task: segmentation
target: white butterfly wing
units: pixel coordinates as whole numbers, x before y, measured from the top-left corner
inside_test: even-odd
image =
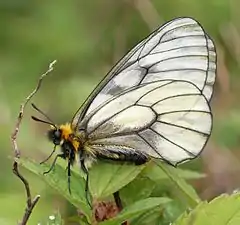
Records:
[[[200,91],[206,98],[209,101],[212,95],[214,80],[215,82],[216,64],[216,54],[214,45],[212,41],[207,35],[199,23],[191,18],[177,18],[167,23],[155,31],[131,50],[110,72],[90,96],[85,103],[82,111],[77,112],[73,120],[73,124],[78,124],[84,117],[92,112],[99,106],[114,96],[130,88],[155,81],[162,81],[167,79],[172,80],[189,81],[198,87]]]
[[[183,81],[166,80],[142,84],[141,85],[130,89],[114,97],[103,104],[91,113],[81,122],[80,127],[84,127],[88,138],[88,147],[97,152],[116,151],[124,153],[131,151],[141,152],[148,156],[165,160],[174,165],[180,162],[194,158],[198,155],[204,147],[210,135],[212,127],[212,115],[206,98],[198,87],[189,82]]]

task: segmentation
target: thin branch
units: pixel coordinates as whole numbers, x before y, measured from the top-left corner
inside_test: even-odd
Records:
[[[118,191],[113,194],[116,206],[117,206],[119,211],[122,211],[123,207],[121,199],[119,193],[119,191]]]
[[[27,205],[25,209],[25,212],[22,219],[19,223],[19,225],[26,225],[33,209],[37,203],[40,198],[40,195],[36,195],[32,201],[31,193],[28,181],[27,180],[19,171],[18,167],[18,163],[17,159],[19,159],[21,155],[21,153],[18,147],[17,140],[17,138],[21,123],[23,118],[24,112],[26,106],[33,96],[37,93],[41,86],[42,82],[42,81],[53,69],[53,67],[56,62],[56,60],[53,61],[53,62],[49,64],[49,67],[47,71],[39,77],[39,79],[36,88],[26,97],[25,101],[21,104],[19,113],[17,119],[17,121],[14,127],[14,130],[11,136],[12,146],[13,144],[14,158],[13,167],[12,169],[14,174],[21,180],[24,185],[26,193],[27,199]]]
[[[123,208],[122,201],[121,200],[119,191],[118,191],[113,194],[116,206],[118,207],[119,212],[121,212]],[[120,224],[122,225],[128,225],[128,223],[129,222],[125,221]]]
[[[20,152],[16,142],[18,131],[19,133],[19,128],[23,117],[23,113],[25,108],[29,101],[37,92],[41,86],[42,82],[42,81],[46,75],[47,76],[53,69],[53,67],[56,62],[56,60],[53,61],[53,62],[49,64],[49,68],[48,69],[45,73],[41,75],[38,81],[36,88],[30,93],[22,104],[21,103],[20,110],[18,116],[17,122],[15,126],[13,134],[11,135],[12,145],[13,143],[14,155],[17,158],[21,157],[20,156]]]

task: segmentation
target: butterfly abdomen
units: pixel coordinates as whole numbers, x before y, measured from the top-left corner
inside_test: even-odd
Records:
[[[101,159],[114,161],[125,162],[133,163],[136,165],[141,165],[149,161],[149,157],[148,157],[140,152],[131,151],[127,152],[126,152],[108,151],[103,153],[100,151],[96,153],[96,158]]]

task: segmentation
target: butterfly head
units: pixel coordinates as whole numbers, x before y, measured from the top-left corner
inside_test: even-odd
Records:
[[[58,126],[56,125],[51,125],[51,128],[48,130],[47,135],[49,140],[53,142],[54,145],[62,145],[64,141],[71,141],[72,143],[73,135],[74,137],[73,132],[71,127],[72,126],[68,123]]]
[[[43,120],[38,118],[34,116],[32,116],[32,119],[35,121],[43,123],[50,125],[50,128],[47,133],[48,139],[53,142],[55,146],[58,145],[60,145],[62,140],[62,135],[63,131],[61,127],[56,125],[49,117],[34,104],[32,104],[32,107],[46,118],[48,120]]]
[[[62,135],[63,131],[58,127],[56,126],[52,126],[51,124],[51,128],[48,130],[47,135],[49,140],[53,142],[54,145],[60,145],[62,141]]]
[[[48,138],[55,146],[60,145],[62,145],[65,141],[69,141],[72,142],[73,134],[73,132],[70,124],[68,123],[58,126],[43,112],[33,104],[32,103],[33,108],[42,114],[47,120],[43,120],[36,117],[32,116],[32,119],[38,122],[39,122],[51,125],[50,126],[50,128],[47,133]]]

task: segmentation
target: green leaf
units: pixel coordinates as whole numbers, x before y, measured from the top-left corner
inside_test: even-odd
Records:
[[[149,163],[142,172],[142,176],[145,176],[151,179],[152,180],[156,181],[164,179],[168,179],[169,178],[167,174],[160,168],[159,167],[156,163]],[[190,170],[177,168],[176,171],[177,175],[183,179],[197,179],[205,177],[205,175],[201,173]]]
[[[78,214],[76,214],[67,218],[67,224],[71,224],[86,225],[90,225],[90,224],[86,219],[86,217],[84,217],[80,214],[79,216],[79,212]]]
[[[130,219],[132,219],[142,214],[159,206],[167,203],[171,201],[172,200],[168,198],[153,197],[138,201],[129,206],[128,206],[121,211],[115,218],[99,223],[99,225],[114,225],[119,224]]]
[[[177,191],[178,191],[181,193],[177,196],[181,196],[181,197],[185,203],[187,203],[189,207],[194,208],[200,201],[200,200],[196,192],[190,185],[186,183],[186,181],[179,176],[177,169],[172,166],[166,164],[162,162],[156,162],[156,165],[157,163],[159,169],[159,173],[164,173],[173,184]]]
[[[145,199],[149,197],[154,189],[156,184],[156,183],[151,180],[147,178],[142,177],[138,177],[135,179],[127,185],[122,189],[120,191],[120,195],[124,205],[128,205],[133,203],[141,199]]]
[[[45,175],[42,173],[49,170],[49,166],[44,164],[41,165],[38,163],[28,159],[22,159],[18,161],[21,165],[32,172],[40,177],[53,188],[55,189],[64,197],[70,202],[82,211],[89,221],[90,221],[90,217],[91,213],[90,206],[87,204],[85,194],[85,181],[81,176],[77,174],[73,171],[71,173],[71,195],[68,190],[67,176],[66,169],[65,169],[57,164],[55,166],[54,170]]]
[[[179,201],[175,200],[172,201],[165,205],[163,215],[163,222],[166,224],[168,224],[175,220],[186,210],[186,206]]]
[[[162,220],[163,209],[162,206],[158,206],[146,212],[131,220],[130,224],[133,225],[159,225]],[[165,207],[168,203],[167,202],[164,206],[165,209]]]
[[[145,165],[140,166],[125,164],[99,162],[94,165],[93,166],[90,170],[89,172],[90,176],[89,183],[90,188],[93,198],[98,199],[109,196],[123,187],[133,180],[142,170],[145,166]]]
[[[240,224],[240,194],[238,193],[237,193],[230,196],[226,194],[220,196],[208,203],[206,202],[202,202],[193,210],[188,214],[186,212],[179,217],[175,222],[174,225],[190,225],[188,224],[195,225],[209,224],[224,225],[236,225]]]

